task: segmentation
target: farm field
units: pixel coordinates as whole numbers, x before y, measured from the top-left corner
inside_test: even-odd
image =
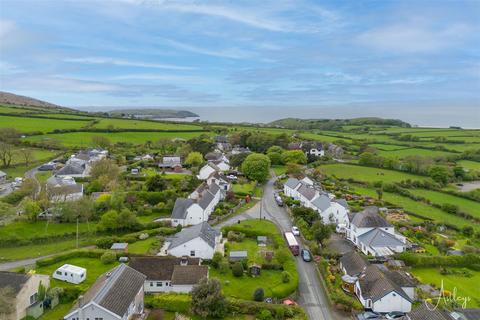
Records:
[[[92,132],[78,132],[59,134],[40,135],[27,137],[26,140],[34,142],[39,142],[45,140],[55,140],[67,147],[77,147],[84,148],[93,146],[92,137],[97,136],[107,137],[112,143],[122,142],[134,144],[143,144],[147,141],[155,141],[164,138],[172,139],[175,138],[190,139],[205,133],[210,134],[207,132],[187,132],[118,132],[114,133]]]
[[[316,134],[312,133],[301,133],[300,136],[304,139],[308,139],[325,142],[329,142],[333,143],[336,141],[342,140],[347,142],[348,143],[352,142],[350,138],[343,138],[335,137],[327,135]]]
[[[156,121],[148,121],[124,119],[118,119],[96,118],[100,121],[94,125],[93,128],[101,128],[105,129],[111,127],[115,128],[128,129],[147,129],[170,130],[202,130],[202,127],[197,125],[172,123]]]
[[[435,284],[436,287],[440,288],[442,280],[443,280],[444,289],[453,292],[455,287],[457,291],[457,297],[470,297],[471,301],[467,303],[467,308],[476,308],[480,307],[480,302],[478,294],[478,283],[480,283],[480,272],[466,269],[472,276],[470,277],[459,275],[441,275],[439,269],[435,268],[412,268],[411,272],[422,282],[428,284]],[[448,268],[454,271],[463,271],[459,268]]]
[[[432,203],[440,205],[446,204],[450,204],[458,206],[461,211],[468,213],[475,217],[480,218],[480,203],[472,200],[467,199],[444,193],[430,190],[422,189],[412,189],[411,192],[412,194],[423,197],[430,200]]]
[[[474,230],[480,231],[480,224],[472,224],[472,222],[456,215],[448,213],[424,203],[410,199],[410,198],[395,194],[386,192],[383,192],[383,200],[401,208],[409,212],[411,212],[426,218],[429,218],[439,223],[447,223],[455,225],[462,228],[466,226],[473,226]],[[376,193],[374,189],[361,187],[355,187],[354,190],[360,194],[369,196],[376,197]],[[422,221],[420,218],[410,215],[411,222],[418,222]]]
[[[480,162],[465,160],[460,160],[462,161],[458,161],[457,164],[469,170],[478,171],[480,171]]]
[[[406,149],[410,149],[409,148],[408,146],[399,145],[381,144],[369,144],[369,146],[378,149],[376,150],[391,151]]]
[[[400,182],[407,179],[420,181],[429,180],[430,178],[397,171],[367,167],[345,164],[327,164],[319,167],[325,174],[334,176],[340,179],[353,179],[358,181],[367,182],[383,181],[385,183],[389,183]]]
[[[403,148],[405,149],[398,150],[382,151],[384,150],[379,151],[378,154],[385,157],[394,158],[404,158],[408,156],[413,156],[434,157],[438,157],[455,155],[455,153],[443,151],[417,148]]]
[[[23,133],[39,131],[44,132],[42,133],[52,132],[56,129],[79,129],[87,125],[89,123],[86,121],[65,120],[43,119],[22,117],[0,116],[0,128],[14,128]]]
[[[33,244],[24,246],[10,247],[0,247],[0,262],[18,260],[39,257],[52,254],[61,253],[66,251],[71,250],[76,248],[76,241],[74,238],[69,240],[59,240],[51,243],[37,244]],[[89,238],[79,242],[79,247],[82,247],[93,244],[95,238]]]
[[[45,221],[30,222],[22,221],[16,221],[1,227],[0,228],[0,241],[4,238],[16,237],[20,240],[43,236],[60,236],[68,234],[74,234],[76,231],[76,223],[49,223]],[[93,232],[96,228],[96,223],[79,223],[79,233],[88,232]]]

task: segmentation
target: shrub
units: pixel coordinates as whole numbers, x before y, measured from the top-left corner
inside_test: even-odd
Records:
[[[188,313],[190,309],[191,297],[186,294],[167,293],[159,295],[145,295],[145,306],[149,308],[160,308],[166,311]]]
[[[243,276],[244,270],[243,266],[241,262],[235,262],[232,267],[232,272],[235,277],[239,277]]]
[[[286,272],[288,271],[283,271],[282,274],[282,281],[283,283],[287,283],[290,282],[291,277],[290,273]]]
[[[81,292],[80,288],[76,287],[66,287],[59,291],[59,299],[60,303],[69,303],[77,299]]]
[[[116,261],[116,253],[112,251],[106,251],[100,258],[101,262],[104,264],[110,264]]]
[[[216,269],[218,269],[219,268],[221,263],[223,259],[223,255],[219,252],[215,252],[212,258],[211,262],[211,266]]]
[[[273,319],[272,317],[272,313],[268,310],[266,309],[262,309],[257,316],[257,319],[262,320],[268,320]]]
[[[262,288],[258,288],[254,290],[253,298],[255,301],[262,302],[264,298],[264,289]]]

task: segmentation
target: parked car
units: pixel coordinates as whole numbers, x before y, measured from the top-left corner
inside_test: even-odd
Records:
[[[294,226],[293,225],[292,230],[293,235],[298,236],[300,235],[300,229],[299,231],[298,227]]]
[[[237,176],[230,174],[231,175],[227,175],[227,178],[231,180],[238,180]]]
[[[302,259],[306,262],[308,262],[312,261],[312,256],[309,250],[305,249],[302,249],[301,252]]]
[[[357,314],[356,317],[357,320],[367,320],[372,319],[370,320],[376,319],[380,319],[382,318],[381,314],[371,311],[367,311],[360,314]]]
[[[275,200],[278,206],[283,207],[284,204],[282,198],[279,196],[275,196]]]
[[[401,318],[405,316],[405,313],[397,311],[393,311],[387,314],[386,315],[386,319],[396,319]]]

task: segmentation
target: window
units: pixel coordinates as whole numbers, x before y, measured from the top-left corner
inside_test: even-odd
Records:
[[[367,306],[365,307],[370,308],[372,307],[372,302],[369,298],[367,301],[366,299],[366,304]]]
[[[195,251],[193,250],[194,251],[190,251],[190,256],[194,257],[195,255]]]
[[[64,272],[64,275],[67,276],[68,275],[67,272]]]
[[[34,304],[37,300],[37,293],[36,293],[30,296],[30,305]]]
[[[152,287],[153,286],[153,282],[150,282],[150,286]]]
[[[60,271],[56,271],[56,274],[61,276],[62,274],[62,272]]]
[[[161,282],[157,282],[156,285],[158,287],[162,287],[163,285],[163,283]]]

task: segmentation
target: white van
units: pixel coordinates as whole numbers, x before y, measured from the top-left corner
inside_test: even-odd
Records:
[[[87,271],[85,268],[80,267],[68,264],[65,264],[55,270],[53,274],[53,278],[75,284],[78,284],[82,282],[86,279]]]

